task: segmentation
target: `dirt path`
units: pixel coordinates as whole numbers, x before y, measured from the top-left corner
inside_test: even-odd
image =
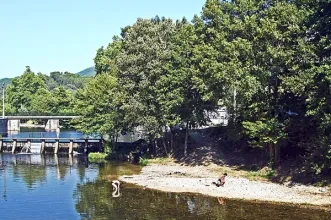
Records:
[[[136,184],[144,187],[163,191],[180,192],[187,192],[198,193],[211,196],[227,198],[280,202],[299,204],[324,205],[331,206],[331,198],[329,190],[325,188],[315,187],[311,186],[297,185],[290,187],[283,185],[267,182],[253,181],[240,177],[227,176],[225,187],[217,187],[211,184],[212,182],[217,180],[219,174],[212,171],[204,166],[182,166],[177,164],[167,165],[151,164],[151,165],[144,167],[139,175],[129,176],[121,176],[119,180],[126,182]]]

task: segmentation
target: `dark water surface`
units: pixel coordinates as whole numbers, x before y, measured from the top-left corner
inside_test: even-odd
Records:
[[[283,205],[277,205],[229,200],[225,199],[218,202],[217,198],[205,197],[200,195],[169,193],[147,190],[128,184],[122,184],[119,197],[113,197],[113,191],[109,179],[115,179],[119,175],[129,175],[139,172],[139,167],[130,164],[108,163],[93,164],[88,162],[85,158],[52,155],[14,155],[6,153],[0,155],[0,161],[3,165],[0,175],[0,219],[108,219],[121,220],[140,219],[144,220],[155,219],[186,219],[193,220],[198,219],[205,220],[209,219],[222,220],[285,220],[298,220],[313,219],[318,220],[331,219],[331,214],[326,211],[313,210]]]

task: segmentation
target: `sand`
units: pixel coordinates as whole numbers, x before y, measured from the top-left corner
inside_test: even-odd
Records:
[[[210,196],[217,197],[239,199],[263,201],[288,203],[297,204],[305,204],[325,206],[331,206],[331,198],[329,189],[320,187],[308,186],[298,184],[284,185],[269,182],[255,181],[240,177],[227,176],[225,185],[222,187],[217,187],[211,183],[217,181],[219,174],[211,171],[203,166],[182,166],[177,164],[173,165],[168,165],[152,164],[142,168],[141,174],[130,176],[120,176],[121,181],[138,185],[147,188],[171,192],[184,192],[197,193]]]

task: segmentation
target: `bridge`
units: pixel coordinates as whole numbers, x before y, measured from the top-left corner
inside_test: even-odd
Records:
[[[81,117],[79,116],[3,116],[0,120],[0,133],[14,132],[20,131],[20,121],[23,120],[36,119],[43,120],[47,120],[47,122],[45,126],[45,130],[55,130],[59,128],[60,126],[60,120],[63,119],[73,119]]]
[[[33,153],[41,154],[46,152],[46,148],[49,149],[53,148],[54,155],[58,153],[60,149],[60,144],[62,145],[62,149],[67,153],[72,154],[74,148],[78,148],[83,145],[84,153],[86,153],[89,147],[97,147],[99,151],[103,147],[102,139],[98,137],[94,138],[89,137],[81,138],[60,138],[56,137],[50,138],[41,137],[35,138],[11,137],[9,138],[0,138],[0,153],[4,151],[4,150],[11,151],[13,154],[18,152],[22,152],[24,148]]]

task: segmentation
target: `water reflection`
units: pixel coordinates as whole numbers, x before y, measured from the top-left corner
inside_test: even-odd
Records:
[[[115,198],[111,197],[111,190],[103,185],[96,183],[90,183],[78,186],[76,208],[81,215],[82,219],[140,219],[144,220],[153,219],[199,219],[203,220],[207,219],[224,220],[276,220],[317,219],[321,220],[330,218],[328,213],[302,209],[286,206],[279,205],[261,204],[252,203],[239,201],[227,200],[224,204],[220,205],[217,198],[212,198],[187,194],[165,193],[148,190],[142,190],[130,185],[126,185],[122,190],[123,192],[121,197]],[[96,192],[95,197],[92,197],[94,192]]]
[[[230,200],[222,198],[214,198],[191,194],[165,193],[142,188],[129,184],[121,183],[119,190],[113,187],[111,181],[117,179],[119,175],[128,175],[138,173],[140,168],[130,164],[106,163],[94,164],[87,161],[85,157],[46,155],[22,155],[0,154],[0,161],[4,167],[0,172],[0,187],[1,191],[0,204],[1,208],[0,219],[114,219],[118,220],[127,219],[191,219],[239,220],[243,219],[250,220],[272,220],[289,219],[293,220],[320,219],[330,219],[330,213],[322,211],[311,210],[283,205],[278,205]]]
[[[212,198],[199,195],[188,194],[166,193],[140,188],[133,185],[124,183],[121,189],[121,196],[113,198],[114,192],[112,189],[111,183],[102,181],[107,178],[103,175],[109,172],[101,172],[96,180],[78,185],[75,192],[76,208],[83,219],[147,219],[204,219],[227,220],[238,220],[242,219],[249,220],[282,220],[287,219],[291,220],[312,219],[329,219],[330,215],[326,212],[306,209],[284,205],[276,205],[224,199],[225,198]],[[114,167],[106,169],[110,172]]]

